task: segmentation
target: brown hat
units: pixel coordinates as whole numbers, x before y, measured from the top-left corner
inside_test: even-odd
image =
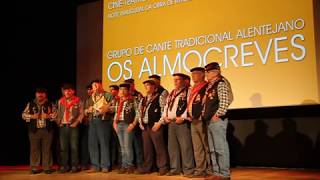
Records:
[[[131,78],[129,79],[124,80],[124,83],[133,84],[134,84],[134,82],[135,80]]]
[[[178,76],[183,78],[184,79],[189,79],[191,78],[187,75],[182,73],[175,73],[171,76]]]
[[[121,84],[119,86],[120,88],[124,88],[129,90],[130,88],[130,84],[126,83]]]
[[[155,85],[155,81],[150,79],[147,80],[143,82],[143,84],[150,83],[148,84]]]
[[[152,75],[148,77],[151,78],[152,78],[156,79],[161,80],[161,77],[159,75],[155,74]]]
[[[215,62],[214,62],[207,64],[205,67],[205,71],[216,70],[220,70],[220,66],[219,63]]]
[[[119,86],[117,85],[110,85],[109,88],[113,90],[119,90]]]
[[[198,71],[205,72],[205,68],[201,67],[195,67],[191,69],[190,72]]]

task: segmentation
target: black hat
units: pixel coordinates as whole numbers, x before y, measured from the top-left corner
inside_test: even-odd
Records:
[[[91,84],[96,83],[102,84],[100,83],[102,83],[102,80],[100,79],[96,79],[92,81]]]
[[[72,85],[74,84],[69,83],[65,83],[64,85],[63,83],[62,89],[65,90],[70,89],[75,90],[74,86]]]
[[[150,79],[147,80],[143,82],[143,84],[150,83],[148,84],[155,85],[155,81]]]
[[[119,86],[117,85],[111,85],[108,87],[114,90],[119,90]]]
[[[182,73],[175,73],[171,76],[178,76],[184,78],[182,79],[186,79],[191,78],[187,75]]]
[[[190,72],[197,71],[205,72],[205,68],[201,67],[195,67],[191,69]]]
[[[130,88],[130,84],[126,83],[122,83],[124,84],[120,84],[119,87],[121,88],[125,88],[129,90]]]
[[[92,85],[90,84],[86,86],[87,91],[88,89],[92,89]]]
[[[161,78],[159,75],[155,74],[152,75],[148,77],[151,78],[158,79],[160,82]]]
[[[220,70],[220,66],[219,63],[215,62],[214,62],[207,64],[205,67],[205,71],[216,70]]]
[[[43,93],[47,94],[47,89],[42,87],[38,87],[37,89],[36,87],[36,93]]]
[[[134,79],[130,78],[131,79],[127,79],[123,82],[125,83],[134,84]]]

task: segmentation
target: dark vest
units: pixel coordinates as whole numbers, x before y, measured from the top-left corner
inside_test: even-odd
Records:
[[[204,102],[203,104],[203,99],[205,95],[207,86],[206,84],[199,92],[194,99],[192,103],[192,117],[195,119],[199,119],[202,113]]]
[[[146,124],[150,127],[152,127],[156,121],[157,123],[161,117],[161,109],[159,101],[160,97],[161,96],[157,95],[150,104],[148,111],[144,113],[148,113],[148,124]],[[147,97],[145,97],[144,96],[142,104],[143,103],[144,105],[147,100]],[[142,123],[144,117],[140,117],[142,118]],[[145,108],[147,108],[146,106]],[[144,125],[145,127],[145,124]]]
[[[32,115],[37,113],[41,110],[37,107],[39,106],[33,101],[32,100],[29,104],[29,115],[30,113]],[[30,119],[30,123],[28,123],[29,127],[29,131],[34,133],[36,132],[38,128],[37,127],[37,120],[35,119]],[[49,109],[52,109],[52,104],[48,101],[42,105],[43,109],[44,112],[47,113],[49,112]],[[50,119],[46,119],[46,128],[49,132],[53,128],[54,122],[50,121]]]
[[[124,108],[123,106],[124,114],[124,121],[128,124],[132,123],[134,121],[135,115],[135,108],[134,101],[132,98],[131,100],[127,100],[127,102],[125,106]]]
[[[205,107],[203,115],[203,118],[204,120],[209,122],[213,116],[214,116],[217,111],[219,107],[219,103],[220,101],[218,95],[218,84],[221,82],[225,82],[221,79],[214,83],[212,87],[209,87],[209,84],[208,87],[206,89],[206,94]],[[222,119],[225,117],[221,117]]]
[[[180,117],[185,111],[187,107],[187,99],[188,93],[188,89],[187,87],[185,88],[179,92],[177,96],[175,97],[180,99],[178,101],[178,106],[176,112],[176,117]],[[173,89],[170,94],[168,98],[170,100],[173,95],[174,91]],[[173,99],[171,103],[170,101],[169,104],[174,102],[176,99]],[[169,106],[167,110],[171,107]],[[183,94],[183,96],[180,95]]]

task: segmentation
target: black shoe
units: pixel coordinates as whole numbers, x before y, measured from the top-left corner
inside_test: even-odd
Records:
[[[149,174],[152,172],[147,170],[146,170],[142,168],[139,168],[136,172],[136,174],[140,174],[141,175],[145,174]]]
[[[168,172],[168,170],[166,169],[162,169],[164,170],[159,170],[159,176],[163,176],[167,174]]]
[[[130,166],[126,168],[126,173],[129,174],[133,174],[134,172],[134,167],[132,166]]]
[[[71,168],[71,173],[75,173],[79,171],[78,168],[74,166],[74,167]]]
[[[36,169],[31,169],[30,172],[32,174],[37,174],[41,172],[40,170]]]
[[[56,171],[52,169],[48,169],[43,171],[45,172],[43,173],[47,174],[51,174]]]
[[[170,176],[177,176],[181,174],[178,172],[170,172],[172,171],[169,172],[165,175]]]
[[[118,174],[125,174],[126,172],[126,168],[122,167],[121,167],[118,172]]]
[[[68,172],[67,168],[63,167],[61,167],[59,171],[59,173],[64,173]]]
[[[192,178],[203,178],[207,176],[208,175],[204,172],[200,172],[196,171],[196,173],[195,171],[191,177]]]
[[[104,173],[109,173],[111,171],[107,168],[102,168],[101,172]]]
[[[184,174],[183,177],[190,178],[194,177],[193,176],[193,173],[188,173],[190,174]]]

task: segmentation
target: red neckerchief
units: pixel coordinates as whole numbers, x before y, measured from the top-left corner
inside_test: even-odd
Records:
[[[192,106],[194,99],[202,88],[208,83],[205,81],[201,83],[196,86],[193,86],[191,90],[190,96],[189,96],[187,108],[188,112],[190,112],[190,108],[192,108]]]
[[[116,121],[119,121],[120,116],[123,109],[123,106],[125,101],[133,99],[131,95],[130,95],[127,97],[119,98],[119,105],[117,111],[116,117]]]
[[[72,100],[68,102],[66,98],[67,97],[62,97],[60,100],[61,104],[65,107],[65,112],[67,124],[69,121],[70,115],[70,111],[71,107],[78,103],[80,99],[79,97],[75,96],[74,96],[70,99]]]

